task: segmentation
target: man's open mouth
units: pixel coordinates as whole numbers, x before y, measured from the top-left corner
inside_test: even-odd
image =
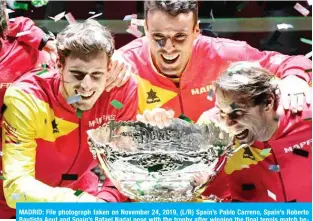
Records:
[[[175,55],[167,55],[161,54],[161,56],[164,62],[168,64],[172,64],[176,62],[178,59],[180,55],[179,54]]]
[[[80,95],[82,100],[86,100],[91,98],[95,93],[95,91],[91,92],[80,93],[76,90],[75,89],[75,93]]]
[[[245,140],[243,139],[247,138],[247,137],[249,133],[249,131],[250,130],[246,129],[240,133],[235,135],[236,138],[240,140]]]

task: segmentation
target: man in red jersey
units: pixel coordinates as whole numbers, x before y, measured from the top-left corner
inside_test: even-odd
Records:
[[[196,122],[202,113],[215,106],[212,92],[212,83],[222,71],[226,69],[231,62],[242,61],[253,61],[258,63],[276,76],[282,79],[279,85],[281,93],[281,100],[284,108],[289,109],[294,113],[302,111],[305,104],[311,102],[311,94],[309,84],[311,80],[311,74],[304,71],[312,68],[311,61],[303,56],[289,56],[271,51],[260,51],[250,46],[245,42],[226,39],[206,37],[200,34],[198,19],[198,5],[196,0],[186,1],[177,0],[165,1],[145,1],[145,30],[146,36],[136,39],[118,50],[120,54],[132,68],[138,81],[139,113],[138,119],[161,126],[166,125],[173,116],[177,117],[183,114],[192,120]],[[209,195],[213,194],[220,196],[225,196],[224,189],[225,184],[224,179],[216,179],[205,192]],[[223,171],[219,176],[224,178]]]
[[[236,148],[243,144],[247,145],[236,152],[227,162],[224,169],[232,200],[248,202],[312,202],[312,188],[312,111],[311,106],[305,104],[302,111],[295,115],[288,111],[284,111],[280,95],[277,91],[277,82],[270,73],[257,64],[249,62],[238,62],[233,64],[223,73],[218,78],[214,84],[216,95],[216,106],[218,110],[217,115],[212,115],[212,111],[205,112],[199,120],[202,124],[213,118],[217,119],[236,139]]]
[[[109,71],[112,67],[111,59],[114,49],[114,42],[110,32],[96,21],[90,20],[83,23],[71,24],[57,36],[57,48],[59,57],[58,68],[41,75],[36,75],[36,69],[31,73],[26,73],[7,90],[4,100],[6,107],[3,117],[3,157],[3,175],[5,179],[0,189],[0,218],[8,218],[15,215],[16,202],[86,202],[109,201],[125,201],[125,197],[120,194],[113,186],[103,185],[102,189],[98,191],[98,177],[90,171],[97,164],[89,150],[86,131],[99,126],[111,120],[133,120],[137,112],[137,84],[131,79],[120,88],[114,88],[109,92],[105,92]],[[114,99],[120,102],[125,106],[119,110],[110,104]],[[75,192],[79,190],[85,191],[83,193]],[[79,98],[75,101],[74,97]]]

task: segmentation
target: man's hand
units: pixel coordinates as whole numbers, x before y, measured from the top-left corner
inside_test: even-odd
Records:
[[[137,116],[137,120],[146,123],[148,123],[153,126],[157,126],[162,129],[164,127],[169,126],[169,125],[174,117],[175,113],[173,110],[168,110],[168,111],[162,108],[156,108],[152,110],[145,110],[143,114],[143,115],[138,114]]]
[[[109,74],[106,85],[105,90],[108,92],[114,88],[115,87],[120,87],[124,85],[129,79],[131,75],[131,70],[130,65],[126,64],[126,62],[121,56],[114,54],[112,58],[111,64],[109,68]]]
[[[286,109],[290,109],[293,113],[297,113],[298,111],[302,111],[305,104],[311,104],[311,94],[312,96],[311,88],[308,84],[307,82],[296,76],[290,75],[280,81],[279,86],[283,107]]]
[[[42,50],[46,51],[49,55],[49,59],[51,59],[46,63],[50,66],[55,66],[57,59],[57,54],[56,41],[54,40],[48,40]]]

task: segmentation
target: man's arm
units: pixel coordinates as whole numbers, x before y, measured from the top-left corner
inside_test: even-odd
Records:
[[[83,193],[77,197],[74,190],[67,188],[52,187],[40,181],[36,180],[35,175],[36,151],[37,145],[35,140],[36,132],[39,126],[37,120],[36,121],[39,110],[31,96],[24,93],[21,90],[11,86],[7,91],[4,101],[7,108],[3,116],[3,120],[2,124],[3,128],[3,136],[2,140],[3,152],[3,173],[6,179],[3,183],[5,197],[8,205],[13,208],[15,208],[17,202],[93,202],[97,201],[97,198],[87,193]],[[14,196],[19,195],[18,201]]]
[[[35,49],[41,50],[46,44],[49,39],[49,36],[47,35],[38,27],[35,24],[31,19],[24,17],[18,17],[14,19],[14,22],[10,22],[9,25],[8,29],[9,29],[7,36],[17,38],[18,41],[26,44]],[[17,34],[21,32],[27,32],[25,31],[30,31],[30,33],[19,37],[16,37]]]

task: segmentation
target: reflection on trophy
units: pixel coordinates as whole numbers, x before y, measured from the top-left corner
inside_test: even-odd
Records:
[[[213,123],[203,125],[191,124],[180,119],[174,119],[171,125],[163,129],[140,122],[111,122],[100,127],[87,132],[89,136],[88,140],[91,151],[94,157],[98,159],[101,167],[107,176],[119,190],[124,195],[134,200],[147,202],[186,201],[193,201],[199,199],[201,194],[218,173],[225,162],[227,157],[232,151],[231,138],[232,137]]]

